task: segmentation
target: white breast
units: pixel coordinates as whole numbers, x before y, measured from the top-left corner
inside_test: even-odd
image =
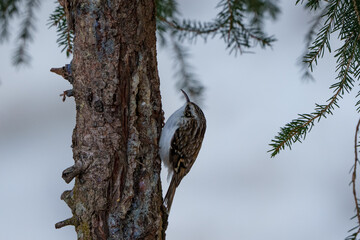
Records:
[[[172,167],[169,160],[169,155],[170,151],[171,141],[173,137],[175,132],[178,128],[182,121],[182,118],[186,104],[180,108],[171,115],[166,122],[164,127],[163,127],[159,143],[160,151],[159,151],[161,159],[166,167],[168,168],[169,173],[168,178],[171,176],[172,172]]]

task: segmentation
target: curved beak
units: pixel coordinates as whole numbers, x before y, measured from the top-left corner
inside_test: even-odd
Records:
[[[182,89],[180,89],[184,95],[188,103],[189,101],[190,103],[190,100],[186,92]]]

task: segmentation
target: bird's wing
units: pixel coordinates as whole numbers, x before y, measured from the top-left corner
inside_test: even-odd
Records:
[[[186,147],[187,142],[182,135],[183,131],[180,127],[175,132],[171,141],[170,148],[169,157],[170,163],[173,167],[175,173],[179,173],[181,167],[182,168],[187,168],[188,163],[186,165],[184,151]]]

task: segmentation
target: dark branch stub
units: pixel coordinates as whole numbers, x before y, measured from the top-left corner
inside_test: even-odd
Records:
[[[74,177],[78,176],[79,174],[83,172],[83,165],[81,161],[77,161],[74,165],[64,170],[62,174],[62,178],[64,179],[66,183],[70,183]]]
[[[62,228],[63,227],[71,225],[75,226],[75,227],[79,225],[79,221],[77,220],[75,216],[73,216],[73,217],[59,222],[55,224],[55,228],[58,229]]]
[[[66,99],[66,97],[70,97],[74,96],[74,92],[73,89],[68,90],[65,91],[61,94],[59,95],[62,96],[62,101],[64,102]]]
[[[65,79],[69,81],[71,85],[72,83],[73,85],[73,80],[71,66],[71,62],[70,64],[66,64],[64,67],[56,68],[51,68],[50,71],[61,76]]]

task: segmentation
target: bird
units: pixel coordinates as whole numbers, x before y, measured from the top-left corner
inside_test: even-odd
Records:
[[[160,157],[164,164],[164,166],[168,168],[169,173],[168,178],[171,177],[171,181],[164,199],[164,204],[169,214],[176,189],[184,177],[188,174],[196,159],[200,150],[204,137],[206,129],[206,119],[204,114],[200,107],[193,102],[191,102],[186,92],[181,89],[181,90],[185,97],[186,103],[171,115],[166,122],[162,130],[159,143],[159,151]]]

